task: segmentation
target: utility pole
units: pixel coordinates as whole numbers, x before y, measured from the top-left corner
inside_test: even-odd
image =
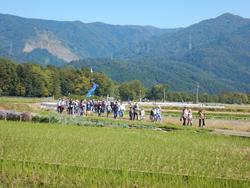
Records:
[[[199,100],[199,86],[200,88],[199,82],[197,82],[196,89],[196,104],[198,104]]]
[[[139,102],[143,101],[142,100],[142,99],[141,96],[142,98],[141,90],[140,88],[139,93]]]

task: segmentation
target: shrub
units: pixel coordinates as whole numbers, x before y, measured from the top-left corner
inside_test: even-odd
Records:
[[[19,121],[21,120],[21,113],[19,112],[11,111],[7,111],[6,118],[6,120]]]
[[[20,121],[31,121],[32,119],[32,114],[28,112],[19,112],[7,110],[0,110],[0,120],[5,120]]]
[[[0,113],[0,120],[5,120],[6,119],[6,115],[7,115],[6,111],[1,110]]]
[[[31,121],[32,119],[32,114],[28,112],[25,112],[21,114],[21,120],[24,121]]]
[[[52,117],[44,116],[33,116],[32,119],[33,122],[42,123],[55,123],[59,122],[58,119],[56,119],[53,115]]]

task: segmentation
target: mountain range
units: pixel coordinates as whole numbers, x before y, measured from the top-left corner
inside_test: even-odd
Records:
[[[66,22],[23,18],[10,15],[0,14],[0,56],[12,59],[21,63],[27,61],[45,65],[65,66],[78,68],[87,67],[91,67],[96,71],[103,71],[114,79],[120,82],[128,80],[139,79],[147,86],[151,86],[158,83],[168,83],[171,89],[177,91],[182,91],[195,92],[197,82],[199,82],[201,92],[215,93],[224,92],[250,92],[250,19],[227,13],[212,19],[205,20],[185,28],[162,29],[150,26],[131,26],[111,25],[99,22],[93,23],[83,23],[79,21]]]

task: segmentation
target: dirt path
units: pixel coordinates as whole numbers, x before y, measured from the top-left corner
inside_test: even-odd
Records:
[[[250,138],[250,132],[240,131],[232,130],[218,129],[214,129],[214,132],[220,134],[232,136],[248,137]]]
[[[206,122],[206,127],[209,128],[214,129],[231,130],[238,131],[249,132],[250,134],[250,121],[248,120],[230,120],[212,119],[207,119]],[[182,122],[180,122],[179,118],[171,117],[166,117],[165,119],[164,117],[164,122],[179,125],[181,126],[182,124]],[[193,125],[194,127],[198,127],[198,120],[196,119],[193,120]]]

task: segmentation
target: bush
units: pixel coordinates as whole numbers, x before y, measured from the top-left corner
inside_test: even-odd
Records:
[[[21,120],[24,121],[31,121],[32,119],[32,114],[28,112],[25,112],[21,114]]]
[[[52,117],[44,116],[33,116],[32,119],[33,122],[42,123],[55,123],[59,122],[58,119],[56,119],[53,115]]]
[[[6,120],[19,121],[21,120],[21,116],[22,117],[20,112],[11,111],[7,111]]]
[[[0,113],[0,120],[5,120],[7,115],[6,111],[1,110]]]
[[[0,120],[5,120],[20,121],[31,121],[32,119],[32,114],[28,112],[19,112],[7,110],[0,110]]]

